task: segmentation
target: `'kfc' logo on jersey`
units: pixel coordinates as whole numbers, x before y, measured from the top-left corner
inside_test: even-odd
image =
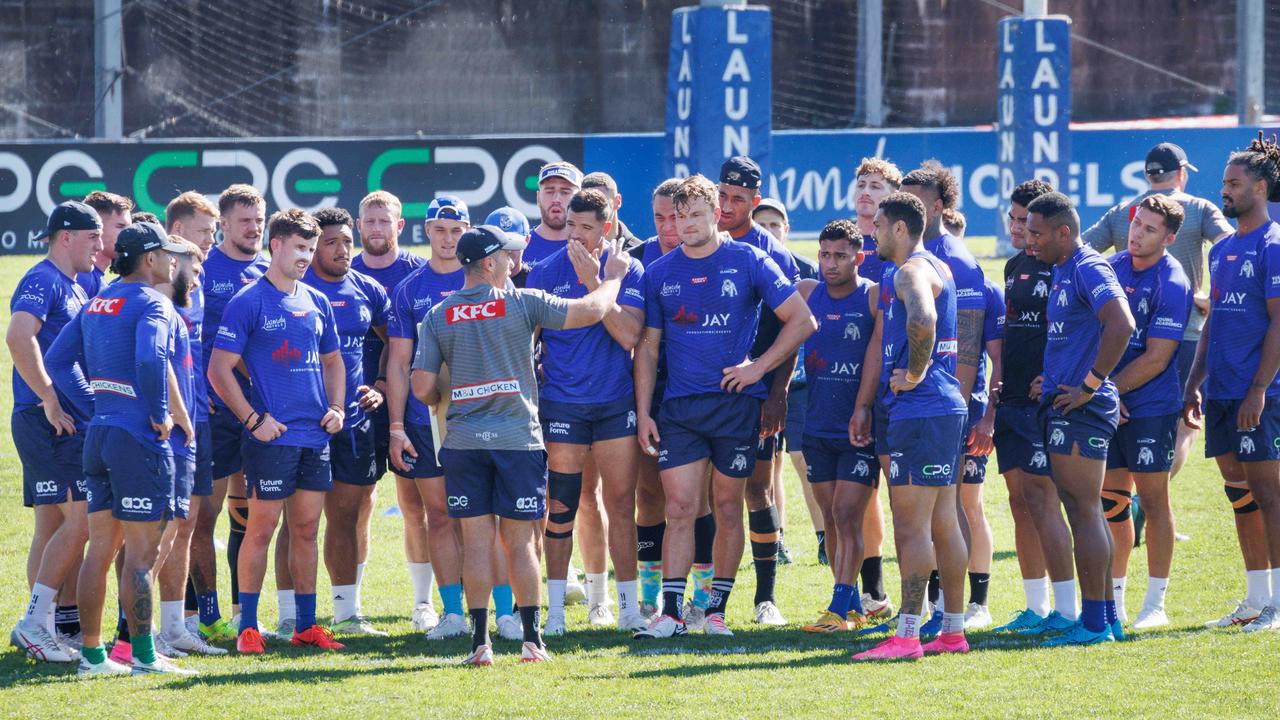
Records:
[[[483,303],[458,305],[447,308],[446,321],[450,325],[458,322],[493,319],[505,316],[505,299],[496,299]]]
[[[122,309],[125,302],[125,298],[111,298],[95,297],[90,302],[87,310],[87,314],[118,316]]]

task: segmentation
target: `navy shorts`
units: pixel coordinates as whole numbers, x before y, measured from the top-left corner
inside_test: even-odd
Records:
[[[334,481],[352,485],[366,486],[375,484],[380,477],[376,474],[374,429],[371,420],[366,417],[363,421],[350,425],[344,424],[343,429],[331,437],[329,444],[331,473]]]
[[[402,463],[409,468],[408,473],[395,468],[397,476],[413,479],[437,478],[443,475],[442,463],[437,463],[435,452],[435,446],[430,425],[405,422],[405,432],[417,453],[417,458],[405,454],[401,456]]]
[[[243,451],[247,497],[263,500],[284,500],[299,490],[326,492],[332,489],[329,447],[312,448],[275,444],[265,444],[252,440],[245,440]]]
[[[389,469],[389,451],[390,437],[389,430],[390,422],[386,404],[384,402],[376,411],[366,413],[372,423],[374,443],[375,479],[381,479]]]
[[[445,448],[441,450],[448,507],[448,515],[452,518],[467,518],[491,515],[517,520],[539,520],[545,515],[548,477],[547,457],[545,450],[461,450]]]
[[[552,401],[544,398],[540,401],[539,412],[545,442],[578,445],[586,445],[636,435],[636,414],[633,396],[625,396],[611,402],[578,404]]]
[[[209,415],[211,434],[210,454],[212,476],[215,480],[225,478],[240,472],[243,468],[242,448],[247,441],[243,425],[226,406],[217,406],[217,412]]]
[[[888,413],[881,394],[877,394],[872,410],[874,444],[878,452],[886,454],[889,446],[887,434],[889,425]]]
[[[806,467],[806,478],[811,483],[821,483],[839,480],[859,483],[873,488],[878,487],[880,469],[874,446],[861,448],[851,445],[847,437],[838,439],[810,436],[806,435],[802,444]]]
[[[1254,462],[1280,460],[1280,398],[1268,397],[1264,405],[1259,426],[1251,431],[1242,431],[1237,428],[1236,417],[1242,400],[1209,400],[1205,402],[1205,456],[1211,458],[1233,452],[1240,462]]]
[[[1161,473],[1170,471],[1173,463],[1180,412],[1167,415],[1141,418],[1130,418],[1126,423],[1119,425],[1113,437],[1107,460],[1107,470],[1125,468],[1134,473]]]
[[[1185,393],[1186,386],[1194,359],[1197,345],[1197,341],[1183,339],[1180,343],[1176,353],[1175,360],[1178,370],[1179,384],[1179,388]],[[1191,313],[1198,313],[1197,309],[1193,307]]]
[[[755,454],[759,441],[761,399],[749,395],[720,393],[708,393],[664,400],[657,420],[660,438],[658,462],[660,470],[670,469],[708,458],[716,470],[725,476],[745,479],[751,476],[755,463]]]
[[[85,435],[83,462],[87,485],[88,513],[110,510],[114,518],[124,521],[148,522],[174,518],[175,470],[173,455],[146,446],[127,430],[118,427],[97,425],[89,427]]]
[[[785,449],[789,452],[803,451],[804,439],[805,417],[807,411],[808,399],[807,385],[800,386],[791,388],[788,398],[788,403],[783,434],[785,441]]]
[[[756,460],[771,463],[776,456],[782,451],[782,434],[779,433],[759,438],[758,437],[756,451]]]
[[[1046,477],[1050,475],[1048,459],[1044,449],[1044,433],[1040,422],[1038,405],[1001,405],[997,407],[993,439],[995,447],[998,473],[1005,474],[1013,470],[1021,470],[1026,473]]]
[[[194,478],[191,496],[207,497],[212,495],[214,475],[212,465],[212,428],[208,421],[197,422],[195,427],[196,441]]]
[[[1043,423],[1044,443],[1049,454],[1071,455],[1073,447],[1078,447],[1080,456],[1091,459],[1106,460],[1119,417],[1118,402],[1112,397],[1095,397],[1083,406],[1064,415],[1052,406],[1054,395],[1043,396],[1040,408],[1040,417]]]
[[[82,463],[84,440],[83,431],[70,435],[57,436],[41,408],[36,407],[13,412],[11,416],[11,429],[15,447],[23,469],[23,502],[26,507],[66,503],[70,492],[71,501],[86,500],[86,487]]]
[[[966,455],[964,457],[964,465],[962,471],[962,484],[983,484],[985,480],[987,464],[989,456]]]
[[[956,484],[959,474],[963,430],[966,424],[966,414],[893,420],[887,431],[888,453],[890,457],[889,486],[915,485],[919,486],[942,487]]]
[[[174,453],[174,506],[173,517],[180,519],[185,519],[189,516],[190,502],[195,484],[197,471],[197,462],[194,455],[185,455]]]

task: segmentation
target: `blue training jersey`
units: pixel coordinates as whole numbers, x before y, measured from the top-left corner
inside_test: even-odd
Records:
[[[180,398],[193,424],[196,422],[196,410],[193,406],[196,401],[196,387],[204,385],[204,379],[195,373],[196,363],[193,349],[187,324],[178,312],[170,313],[169,340],[169,361],[175,376]],[[172,451],[176,456],[193,457],[196,449],[195,445],[186,446],[186,434],[175,425],[170,435],[169,444]]]
[[[808,297],[808,304],[819,327],[804,343],[803,364],[807,379],[808,399],[803,432],[814,437],[839,439],[848,437],[848,428],[862,376],[864,356],[874,328],[872,282],[860,277],[856,288],[847,296],[838,299],[830,297],[826,282],[819,282]]]
[[[988,342],[998,339],[1003,339],[1006,319],[1005,306],[1005,296],[1003,288],[989,279],[984,279],[984,298],[985,308],[982,339],[982,347],[974,385],[970,398],[970,420],[976,422],[985,410],[989,397],[989,384],[987,374],[987,362],[986,347]]]
[[[955,285],[957,310],[983,310],[986,306],[985,278],[981,268],[962,240],[944,232],[938,237],[924,243],[926,250],[949,267]]]
[[[335,318],[329,302],[320,292],[303,283],[296,283],[293,293],[285,294],[264,277],[239,292],[226,306],[213,347],[242,356],[252,382],[249,401],[255,411],[269,414],[288,429],[269,444],[315,448],[326,446],[330,437],[320,424],[330,402],[324,386],[320,356],[339,350]],[[250,442],[259,442],[247,434]]]
[[[215,336],[221,324],[225,307],[240,290],[265,274],[270,262],[261,254],[248,261],[234,260],[221,251],[220,247],[214,247],[209,252],[203,266],[204,315],[202,325],[202,367],[207,369],[215,342]],[[206,378],[206,390],[216,407],[225,407],[225,403],[214,393]],[[242,392],[248,397],[249,391],[247,381],[237,373]]]
[[[582,328],[559,330],[543,328],[541,332],[543,351],[541,357],[544,380],[539,393],[542,398],[557,402],[580,404],[596,404],[612,402],[634,394],[631,353],[618,344],[601,322]],[[567,299],[581,298],[587,294],[587,288],[579,281],[565,246],[532,268],[525,286]],[[622,281],[617,298],[617,305],[645,310],[643,267],[638,260],[629,257],[630,266]],[[606,252],[601,259],[601,278],[607,256]]]
[[[705,258],[690,258],[680,246],[653,263],[645,270],[646,326],[662,330],[668,371],[664,399],[708,393],[719,393],[724,368],[737,365],[746,360],[756,334],[762,300],[774,310],[796,292],[790,280],[770,257],[753,246],[730,240],[722,240],[720,247]],[[762,399],[768,394],[763,382],[758,382],[743,392]]]
[[[86,390],[91,393],[92,417],[90,426],[111,426],[125,429],[144,446],[164,454],[171,454],[168,442],[159,441],[150,422],[163,420],[169,414],[168,375],[173,330],[178,323],[169,300],[149,286],[135,282],[118,282],[105,287],[59,335],[49,353],[49,366],[56,383],[68,393],[87,399]]]
[[[42,322],[42,326],[35,337],[43,358],[59,333],[81,310],[88,298],[83,288],[76,283],[75,279],[64,274],[46,257],[32,267],[21,279],[14,289],[10,304],[10,313],[26,312]],[[38,406],[40,399],[22,378],[15,366],[12,372],[12,383],[15,412]],[[71,412],[73,405],[59,390],[64,410]],[[76,426],[81,427],[88,417],[78,418]]]
[[[531,267],[535,265],[565,247],[567,240],[550,240],[541,236],[535,229],[531,231],[527,246],[522,255],[523,262]]]
[[[1095,362],[1101,338],[1101,325],[1096,314],[1111,300],[1123,300],[1125,295],[1110,265],[1094,250],[1086,245],[1078,244],[1073,254],[1064,262],[1054,266],[1047,310],[1048,331],[1044,359],[1042,405],[1059,393],[1058,385],[1077,386],[1083,382]],[[1117,398],[1115,385],[1108,378],[1094,394],[1094,398],[1108,398],[1114,402]]]
[[[645,241],[642,250],[641,264],[646,268],[654,261],[663,256],[662,248],[658,236],[654,236]]]
[[[935,337],[932,359],[920,384],[910,391],[895,395],[888,387],[894,369],[909,367],[909,341],[907,331],[907,310],[902,300],[897,297],[894,281],[898,268],[890,265],[880,286],[880,306],[885,315],[882,331],[882,365],[880,382],[882,387],[883,401],[891,422],[906,419],[966,414],[967,408],[955,375],[958,344],[956,336],[957,291],[949,266],[926,250],[912,254],[908,259],[920,257],[926,260],[942,280],[943,289],[934,300],[936,312]]]
[[[395,288],[410,274],[427,263],[425,257],[397,248],[397,255],[393,262],[385,268],[372,268],[367,265],[364,251],[351,261],[351,269],[359,271],[381,285],[385,295],[390,298]],[[379,376],[380,359],[384,348],[383,340],[375,333],[371,331],[365,336],[364,349],[363,372],[367,384],[372,385]]]
[[[1245,235],[1233,234],[1214,245],[1209,254],[1212,322],[1206,360],[1207,374],[1206,399],[1223,400],[1244,399],[1260,363],[1264,338],[1270,323],[1266,301],[1280,296],[1280,224],[1270,222]],[[1270,398],[1280,395],[1280,376],[1272,379],[1265,395]]]
[[[365,342],[373,327],[386,326],[390,308],[388,296],[376,281],[357,271],[350,270],[338,282],[329,282],[316,275],[313,267],[308,270],[302,281],[317,290],[328,299],[334,315],[341,353],[346,373],[345,427],[364,421],[365,412],[359,405],[359,386],[368,384],[364,372]]]
[[[97,295],[101,290],[104,285],[105,272],[95,266],[89,272],[83,273],[78,273],[76,277],[76,284],[80,286],[85,292],[87,297],[91,298]]]
[[[427,264],[412,273],[394,289],[391,295],[391,311],[388,317],[387,330],[388,338],[405,338],[412,340],[415,356],[417,350],[418,326],[432,307],[462,288],[465,282],[464,272],[461,268],[449,273],[439,273]],[[430,424],[429,409],[410,392],[407,397],[404,417],[406,422],[422,425]]]
[[[862,235],[862,245],[863,259],[858,269],[859,275],[877,283],[882,281],[885,269],[894,263],[890,261],[882,259],[877,255],[877,243],[873,235]]]
[[[1130,338],[1124,354],[1111,375],[1116,375],[1133,360],[1145,353],[1149,339],[1165,339],[1180,343],[1191,311],[1193,302],[1190,282],[1177,259],[1166,253],[1156,264],[1142,271],[1135,271],[1129,252],[1121,251],[1107,258],[1127,298],[1135,323],[1135,330]],[[1159,375],[1121,397],[1130,417],[1153,417],[1177,413],[1181,407],[1181,385],[1176,361],[1177,349]]]
[[[176,314],[184,323],[186,328],[193,361],[192,370],[194,381],[192,404],[187,407],[193,423],[207,422],[208,418],[208,406],[209,390],[205,372],[205,361],[203,337],[204,306],[203,271],[197,276],[197,285],[189,290],[190,305],[186,307],[176,307]]]
[[[762,226],[753,221],[747,233],[734,240],[753,246],[762,251],[776,263],[786,278],[793,283],[800,279],[800,271],[793,255],[770,233]]]

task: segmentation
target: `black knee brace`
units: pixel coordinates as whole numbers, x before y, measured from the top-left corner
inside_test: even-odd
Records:
[[[579,505],[582,482],[582,473],[562,473],[551,471],[548,474],[548,495],[549,505],[548,520],[549,524],[570,525],[574,522]],[[572,527],[566,531],[554,531],[549,528],[544,532],[546,537],[554,539],[567,539],[572,537]],[[566,508],[562,512],[551,509],[551,501],[558,501]]]
[[[1103,489],[1101,493],[1101,501],[1104,514],[1108,522],[1117,523],[1122,523],[1131,519],[1131,492],[1125,490]]]
[[[248,521],[249,511],[247,500],[236,498],[227,498],[227,513],[230,527],[226,555],[230,571],[231,591],[233,604],[238,604],[239,600],[238,559],[240,548],[244,539]]]
[[[1259,508],[1250,490],[1245,486],[1226,484],[1224,487],[1224,491],[1230,502],[1235,514],[1242,515],[1257,511]]]

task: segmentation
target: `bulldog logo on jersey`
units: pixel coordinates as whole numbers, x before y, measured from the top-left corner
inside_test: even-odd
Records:
[[[1252,262],[1246,259],[1241,265],[1240,272],[1240,276],[1248,278],[1254,277],[1254,268]]]
[[[1149,305],[1148,300],[1145,296],[1140,302],[1138,306],[1138,312],[1145,314],[1149,312]]]
[[[1046,283],[1042,280],[1038,281],[1033,289],[1033,296],[1040,298],[1047,298],[1048,294],[1048,288]]]
[[[847,323],[847,325],[844,332],[843,339],[856,341],[861,339],[861,333],[856,323]]]
[[[1067,294],[1065,290],[1060,290],[1057,300],[1057,307],[1067,307],[1069,304],[1069,300]]]
[[[722,284],[721,293],[721,297],[736,297],[738,293],[736,286],[731,280],[725,279]]]

